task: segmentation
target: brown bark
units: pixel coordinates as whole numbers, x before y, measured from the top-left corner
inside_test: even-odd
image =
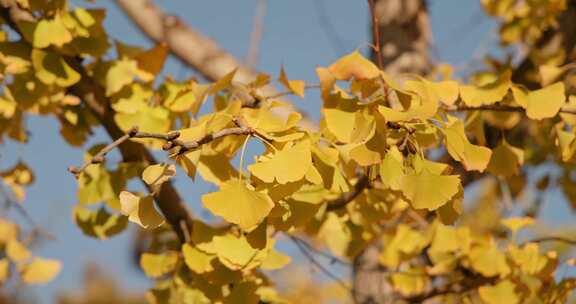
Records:
[[[380,35],[381,53],[383,66],[386,72],[391,74],[410,73],[425,75],[430,69],[431,63],[429,58],[428,49],[431,37],[427,8],[423,0],[377,0],[375,4],[375,14],[378,21],[378,31]],[[385,268],[380,265],[378,257],[383,245],[381,241],[376,241],[368,246],[354,259],[353,268],[353,290],[354,302],[363,304],[374,303],[397,303],[400,299],[388,282],[389,276]],[[377,52],[372,51],[372,61],[377,62]]]

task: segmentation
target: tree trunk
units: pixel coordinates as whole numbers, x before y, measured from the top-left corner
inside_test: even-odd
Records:
[[[375,13],[379,21],[379,29],[381,44],[382,61],[386,72],[392,75],[403,73],[409,73],[423,75],[429,71],[431,66],[428,51],[431,35],[426,4],[424,0],[377,0],[375,4]],[[355,303],[395,303],[399,300],[388,280],[386,269],[380,265],[378,258],[382,245],[381,241],[376,241],[363,250],[354,260],[353,271],[353,287]],[[372,51],[372,58],[376,62],[376,52]]]

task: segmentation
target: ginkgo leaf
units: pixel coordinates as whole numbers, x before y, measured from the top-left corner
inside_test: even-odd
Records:
[[[483,105],[488,105],[502,100],[510,88],[511,84],[511,71],[506,71],[500,75],[497,79],[492,79],[492,81],[486,80],[478,86],[472,85],[464,85],[460,86],[460,95],[465,104],[472,107],[477,107]]]
[[[156,45],[152,48],[137,55],[134,59],[136,60],[138,68],[143,71],[149,74],[151,79],[144,79],[147,80],[151,80],[160,73],[163,67],[165,62],[168,55],[168,47],[164,43]]]
[[[423,291],[430,279],[422,268],[412,268],[404,270],[399,273],[394,273],[391,277],[394,288],[402,294],[406,296],[414,295],[419,294]]]
[[[256,163],[248,166],[248,170],[256,177],[265,182],[270,183],[276,180],[278,183],[283,184],[297,181],[303,178],[309,170],[312,163],[310,141],[304,140],[292,146],[289,146],[275,153],[269,157],[263,158]]]
[[[19,228],[16,224],[5,219],[0,218],[0,245],[4,245],[5,244],[9,241],[16,238],[18,235]]]
[[[17,262],[22,262],[28,260],[32,255],[30,251],[21,243],[17,240],[15,239],[11,239],[13,240],[8,241],[6,248],[6,254],[12,261]]]
[[[203,195],[202,200],[204,206],[214,214],[222,217],[227,221],[238,225],[242,230],[249,230],[255,228],[270,212],[274,204],[268,195],[263,193],[257,192],[249,188],[245,182],[237,180],[232,180],[221,185],[219,191]]]
[[[275,270],[283,268],[291,262],[291,257],[284,254],[275,250],[271,250],[260,266],[261,269],[268,270]]]
[[[499,275],[503,276],[510,273],[510,268],[507,263],[506,257],[503,252],[502,253],[492,239],[485,244],[482,244],[472,247],[469,254],[470,263],[473,269],[487,277]]]
[[[388,187],[393,190],[400,190],[402,177],[404,176],[404,168],[403,157],[401,153],[396,146],[392,146],[386,154],[380,166],[380,177],[384,185]]]
[[[456,160],[462,162],[467,170],[474,170],[482,172],[486,169],[492,155],[492,151],[488,148],[471,144],[465,135],[464,123],[460,120],[453,119],[451,125],[444,130],[446,147],[450,155]]]
[[[3,283],[8,279],[9,275],[10,267],[9,269],[10,264],[8,260],[4,258],[3,258],[1,259],[0,260],[0,283]]]
[[[162,276],[175,270],[178,260],[178,256],[177,252],[172,251],[168,251],[159,254],[147,253],[143,253],[140,258],[140,265],[142,269],[147,276],[152,278],[156,278]]]
[[[156,164],[148,166],[143,172],[142,175],[142,179],[149,185],[157,186],[162,184],[167,181],[172,177],[175,176],[176,172],[175,165],[171,164]]]
[[[25,36],[31,38],[32,43],[35,48],[45,48],[51,45],[54,45],[60,47],[69,42],[74,38],[66,27],[60,14],[56,14],[53,19],[44,19],[39,21],[33,25],[26,24],[22,27]]]
[[[302,80],[288,80],[284,68],[282,67],[280,71],[279,80],[280,83],[293,93],[302,98],[304,98],[305,82]]]
[[[122,191],[120,194],[121,214],[128,216],[129,221],[137,224],[146,229],[152,229],[164,224],[164,219],[154,207],[153,197],[149,196],[144,197],[140,197],[128,191]]]
[[[509,280],[503,280],[496,284],[497,285],[482,286],[478,288],[478,292],[483,302],[487,304],[502,304],[500,303],[515,304],[520,303],[520,299],[519,295],[515,291],[515,285]]]
[[[458,82],[449,80],[437,82],[432,82],[422,78],[423,83],[427,85],[431,90],[438,100],[447,105],[452,105],[458,100],[459,94],[459,86]]]
[[[327,68],[335,78],[339,80],[349,80],[352,78],[358,79],[362,79],[378,77],[381,72],[376,65],[369,60],[365,58],[360,54],[358,50],[355,51],[347,55],[342,57]]]
[[[504,138],[497,147],[493,149],[491,158],[487,168],[489,172],[495,175],[506,176],[510,176],[518,174],[519,167],[523,164],[524,160],[524,151],[516,147],[511,146]]]
[[[219,261],[221,262],[229,268],[233,270],[246,269],[251,269],[261,264],[268,254],[269,248],[259,249],[253,248],[244,236],[236,236],[231,234],[227,234],[222,236],[216,236],[213,238],[213,242]]]
[[[28,284],[44,284],[49,282],[53,280],[59,273],[61,271],[62,265],[60,261],[38,257],[36,257],[28,264],[21,270],[21,277],[24,282]]]
[[[556,116],[561,108],[566,103],[565,89],[564,85],[561,81],[556,83],[535,91],[527,92],[518,87],[513,87],[512,91],[516,102],[526,109],[526,115],[532,119],[539,120]]]
[[[548,258],[544,255],[539,252],[540,249],[538,243],[528,243],[519,248],[515,246],[510,246],[509,251],[513,262],[525,273],[529,275],[534,275],[539,273],[545,268],[548,263]]]
[[[38,49],[34,49],[31,54],[32,64],[35,70],[37,78],[45,84],[50,85],[56,85],[62,87],[68,87],[78,82],[81,78],[80,74],[67,64],[61,56],[53,52],[46,52]]]
[[[449,202],[452,197],[459,192],[460,178],[456,175],[444,175],[432,174],[427,170],[423,170],[419,173],[414,173],[406,175],[402,178],[401,185],[401,190],[409,201],[414,209],[423,209],[434,210]]]
[[[135,60],[124,58],[114,62],[107,72],[106,75],[105,85],[106,89],[106,96],[110,96],[119,91],[125,86],[133,82],[134,77],[138,74],[138,68],[137,63]]]
[[[73,211],[74,221],[76,225],[80,228],[85,235],[100,239],[106,239],[122,232],[126,228],[128,221],[126,217],[109,213],[104,207],[100,208],[96,211],[91,210],[80,206],[76,206]]]
[[[216,259],[216,255],[208,254],[189,244],[184,244],[182,247],[182,251],[184,258],[186,264],[189,269],[197,273],[203,273],[210,272],[214,270],[212,263],[213,260]]]
[[[536,223],[535,222],[534,218],[528,217],[511,217],[513,218],[508,218],[504,219],[501,221],[504,226],[511,230],[513,234],[515,234],[520,230],[524,228],[532,225]]]

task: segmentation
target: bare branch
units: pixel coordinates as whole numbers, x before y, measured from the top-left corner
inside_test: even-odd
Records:
[[[266,9],[267,0],[257,0],[255,14],[253,20],[253,29],[250,38],[250,43],[246,58],[246,62],[247,66],[253,68],[257,65],[259,52],[259,48],[260,42],[262,38],[263,32],[263,21]]]
[[[116,0],[116,3],[147,37],[158,43],[166,43],[172,54],[210,80],[218,80],[236,68],[235,80],[241,83],[248,83],[257,77],[258,73],[253,69],[242,64],[232,55],[223,49],[213,40],[201,34],[185,24],[176,16],[167,15],[150,0]],[[281,118],[286,118],[296,108],[277,107],[272,111]],[[263,96],[279,94],[277,90],[271,84],[260,89]],[[315,123],[307,119],[303,119],[300,124],[305,128],[312,130],[319,129]]]
[[[333,211],[338,210],[345,207],[349,203],[353,201],[358,195],[362,193],[364,189],[369,188],[370,184],[368,175],[364,175],[359,178],[358,182],[354,186],[352,190],[344,194],[338,198],[333,200],[328,203],[326,210],[329,211]]]
[[[214,133],[206,135],[198,140],[186,142],[178,139],[180,132],[172,132],[165,134],[143,132],[139,132],[135,126],[130,131],[102,149],[89,160],[84,163],[80,168],[74,167],[69,167],[69,171],[77,176],[87,168],[91,164],[99,163],[103,161],[106,154],[112,150],[118,147],[125,142],[132,138],[146,138],[163,140],[167,142],[162,149],[167,150],[177,147],[179,148],[177,153],[180,154],[194,150],[217,139],[232,135],[253,135],[256,133],[254,129],[247,127],[236,127],[224,129]]]
[[[374,44],[374,54],[378,67],[382,70],[384,70],[384,67],[382,53],[381,39],[380,30],[380,24],[378,16],[376,13],[375,0],[368,0],[369,9],[371,17],[372,29],[372,37]]]
[[[552,242],[556,242],[565,243],[571,245],[576,246],[576,240],[564,237],[558,236],[543,236],[545,237],[540,237],[535,239],[529,240],[521,244],[531,243]]]
[[[476,111],[484,111],[507,112],[520,112],[524,113],[525,109],[521,107],[517,106],[499,105],[485,105],[481,106],[474,107],[464,106],[460,106],[453,108],[446,108],[445,111],[450,112],[455,112]],[[576,109],[561,108],[558,113],[572,114],[576,115]]]

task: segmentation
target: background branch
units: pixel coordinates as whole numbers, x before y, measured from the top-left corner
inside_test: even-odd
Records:
[[[166,14],[150,0],[116,0],[116,3],[143,33],[150,39],[157,43],[166,43],[172,54],[208,79],[214,81],[221,78],[236,68],[235,80],[241,83],[248,83],[256,78],[258,73],[250,67],[242,64],[232,55],[223,49],[213,40],[203,35],[182,22],[178,17]],[[292,105],[292,110],[288,107],[276,107],[272,111],[281,118],[286,118],[296,108]],[[278,94],[277,90],[270,84],[260,89],[262,95],[267,96]],[[304,117],[300,123],[305,128],[314,130],[318,128],[315,123]]]

